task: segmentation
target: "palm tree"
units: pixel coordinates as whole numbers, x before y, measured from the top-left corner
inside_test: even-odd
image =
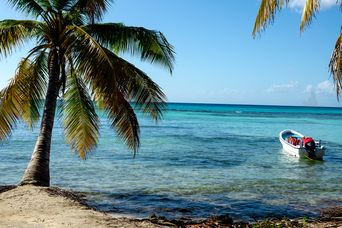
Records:
[[[22,185],[50,186],[49,163],[51,139],[58,97],[62,98],[60,114],[64,120],[65,136],[72,149],[78,153],[81,158],[86,158],[88,152],[93,151],[97,145],[99,134],[99,118],[96,112],[96,107],[105,112],[113,128],[135,154],[139,146],[139,124],[134,109],[138,110],[157,120],[161,118],[166,99],[159,86],[155,83],[142,71],[130,63],[119,57],[119,54],[128,53],[139,56],[141,60],[162,65],[172,73],[174,58],[174,52],[172,47],[161,32],[150,30],[140,27],[129,27],[119,23],[98,23],[112,1],[108,0],[8,0],[16,9],[32,16],[35,20],[6,20],[0,21],[0,55],[5,56],[10,54],[27,41],[36,41],[36,46],[30,50],[27,56],[20,61],[14,77],[7,86],[0,93],[0,140],[7,139],[19,120],[23,120],[31,128],[41,119],[40,132],[30,161],[21,182]],[[42,117],[39,116],[42,107]]]
[[[290,0],[261,0],[260,7],[255,21],[254,28],[252,34],[254,38],[258,32],[265,29],[267,25],[273,22],[275,17],[275,14],[282,9],[284,4],[287,6]],[[342,26],[341,30],[336,42],[334,49],[332,53],[329,65],[329,69],[331,74],[332,74],[336,89],[337,99],[339,99],[339,96],[342,89]],[[305,5],[303,9],[302,14],[300,25],[300,33],[312,22],[312,19],[318,11],[320,7],[319,0],[306,0]],[[342,11],[342,0],[336,0],[336,3],[340,2],[339,3]]]

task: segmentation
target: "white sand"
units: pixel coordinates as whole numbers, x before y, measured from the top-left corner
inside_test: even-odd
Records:
[[[115,216],[101,212],[96,211],[85,206],[69,197],[57,194],[52,194],[48,188],[28,186],[21,186],[14,189],[1,193],[0,194],[0,227],[162,227],[147,221],[137,220],[125,218],[119,218]]]

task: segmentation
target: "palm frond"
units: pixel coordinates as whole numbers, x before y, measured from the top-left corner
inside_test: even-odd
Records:
[[[34,0],[8,0],[16,9],[22,12],[24,12],[30,15],[32,15],[36,17],[41,16],[47,8],[48,4],[49,6],[49,1],[41,0],[40,1]]]
[[[64,121],[66,140],[71,146],[79,155],[83,159],[85,159],[88,152],[92,151],[95,148],[98,141],[99,131],[98,127],[99,123],[99,120],[97,115],[92,101],[82,80],[74,75],[69,75],[67,80],[66,91],[64,98],[63,105]]]
[[[129,27],[124,25],[120,23],[106,23],[104,24],[93,24],[85,26],[85,30],[99,42],[103,46],[112,49],[117,52],[128,52],[134,55],[138,55],[143,61],[147,60],[153,63],[157,63],[162,65],[168,68],[172,73],[174,61],[174,47],[170,44],[162,33],[158,31],[150,30],[140,27]]]
[[[135,102],[137,108],[150,115],[153,119],[157,120],[161,118],[165,103],[165,96],[159,87],[142,71],[137,68],[133,65],[120,58],[106,47],[111,47],[115,45],[122,50],[130,50],[132,46],[142,54],[142,58],[150,58],[152,52],[156,57],[159,53],[164,58],[174,58],[172,49],[167,49],[165,41],[157,41],[154,33],[146,34],[142,28],[138,28],[136,34],[122,38],[119,37],[124,33],[117,33],[116,37],[121,40],[116,42],[113,35],[107,40],[101,37],[107,34],[95,35],[89,27],[67,26],[68,37],[62,45],[66,52],[71,54],[68,58],[73,59],[75,68],[77,72],[82,72],[82,76],[86,84],[92,89],[94,99],[103,106],[112,124],[111,125],[123,139],[129,148],[136,152],[140,144],[139,137],[139,126],[138,121],[130,102]],[[141,42],[137,41],[133,44],[134,37],[139,37]],[[132,45],[124,42],[131,42],[132,39]],[[169,66],[173,65],[169,61]],[[128,28],[127,33],[131,30]]]
[[[108,112],[108,116],[111,121],[112,119],[112,127],[116,130],[118,134],[124,141],[127,146],[133,151],[135,155],[140,145],[140,141],[139,137],[140,133],[140,129],[138,120],[134,111],[130,104],[125,100],[121,93],[116,93],[116,99],[105,99],[106,104],[106,108]]]
[[[71,53],[75,47],[80,48],[86,48],[87,50],[78,53],[82,53],[88,55],[88,57],[93,56],[90,58],[96,58],[100,63],[104,62],[105,64],[109,65],[110,68],[114,68],[114,67],[111,62],[107,55],[107,54],[100,44],[89,34],[83,28],[79,26],[68,26],[67,29],[67,33],[69,33],[68,37],[62,45],[65,49],[67,53]],[[81,60],[84,61],[84,59]]]
[[[23,60],[19,65],[19,66],[16,73],[16,83],[12,87],[17,89],[21,99],[19,101],[21,105],[20,110],[21,110],[20,115],[20,116],[28,125],[32,130],[34,123],[36,123],[40,117],[39,112],[39,106],[37,103],[41,100],[37,100],[31,99],[30,94],[26,91],[24,90],[26,89],[30,90],[31,88],[30,87],[34,86],[29,80],[30,76],[32,76],[32,72],[31,65],[28,61]]]
[[[24,67],[18,69],[18,73],[24,75],[20,85],[21,89],[21,92],[25,98],[22,102],[22,113],[21,117],[28,125],[31,129],[35,123],[37,123],[40,117],[39,111],[43,105],[43,99],[45,95],[48,75],[47,70],[47,53],[44,51],[39,51],[31,62],[27,59],[24,60]]]
[[[114,66],[107,54],[106,50],[89,34],[82,28],[78,26],[68,26],[67,29],[68,36],[62,46],[66,51],[67,58],[74,60],[71,63],[78,72],[82,72],[83,75],[86,75],[85,79],[87,84],[88,84],[95,78],[100,75],[105,75],[114,70]]]
[[[92,90],[93,90],[95,97],[101,100],[103,106],[108,118],[111,122],[111,127],[116,130],[117,134],[121,137],[126,145],[133,151],[135,155],[140,145],[140,138],[139,140],[140,130],[139,123],[135,113],[129,102],[126,99],[124,95],[118,88],[119,85],[116,84],[114,75],[107,74],[100,78],[97,77],[94,81]]]
[[[16,72],[15,76],[11,81],[8,87],[6,87],[2,92],[3,96],[2,106],[3,112],[0,112],[4,117],[2,118],[8,119],[10,114],[12,120],[12,124],[7,124],[7,132],[17,119],[23,119],[31,129],[40,117],[39,111],[42,106],[46,88],[47,69],[45,52],[40,52],[35,58],[33,62],[28,59],[23,59],[20,63]],[[9,115],[5,115],[7,111]]]
[[[41,23],[36,21],[26,20],[2,20],[4,21],[0,21],[0,55],[6,56],[14,51],[16,47],[20,46],[23,42],[31,38],[36,37],[39,33]]]
[[[128,85],[131,92],[132,101],[136,104],[136,108],[144,113],[148,114],[151,118],[157,121],[161,119],[166,108],[166,95],[162,91],[160,87],[150,79],[147,75],[142,72],[137,73],[139,74],[132,75]]]
[[[80,12],[78,11],[67,11],[63,13],[63,17],[65,18],[67,24],[70,25],[81,26],[87,23],[87,17]]]
[[[75,4],[71,7],[70,12],[72,13],[75,11],[81,12],[81,14],[86,15],[90,23],[94,24],[96,20],[101,20],[103,15],[107,10],[108,6],[114,1],[112,0],[79,0],[75,2]]]
[[[157,121],[162,118],[162,113],[166,106],[166,97],[159,86],[155,83],[141,70],[136,67],[132,64],[117,56],[113,53],[107,49],[107,54],[115,66],[113,73],[115,81],[118,87],[121,92],[130,102],[134,102],[136,108],[144,113],[147,113],[153,119]]]
[[[121,92],[115,89],[115,86],[107,86],[103,85],[103,86],[95,88],[93,90],[97,97],[101,98],[104,105],[104,108],[111,123],[111,127],[116,130],[118,134],[124,141],[128,148],[132,150],[135,155],[140,145],[140,141],[139,137],[140,131],[138,120],[134,111],[129,102],[126,100]]]
[[[276,12],[282,9],[284,2],[283,0],[262,0],[259,9],[255,22],[252,34],[255,39],[257,33],[260,31],[265,29],[269,24],[273,23],[275,16]],[[285,0],[287,6],[289,2],[289,0]]]
[[[73,0],[51,0],[51,4],[55,10],[60,12],[66,10],[70,9],[72,6],[74,2]]]
[[[11,133],[12,129],[16,126],[16,124],[20,117],[21,111],[21,99],[20,94],[18,90],[14,85],[16,81],[11,81],[9,85],[2,90],[0,92],[0,140],[4,140],[8,138]]]
[[[340,92],[342,89],[342,32],[340,32],[340,34],[336,42],[335,47],[332,54],[329,65],[330,73],[332,74],[335,85],[337,97],[339,99]]]
[[[301,21],[300,26],[300,31],[304,31],[302,30],[311,23],[312,19],[315,15],[319,8],[319,1],[317,0],[306,0],[305,5],[303,9]]]
[[[127,85],[117,83],[116,79],[119,79],[118,73],[120,73],[120,66],[115,66],[105,49],[101,47],[109,61],[105,61],[100,58],[91,57],[96,53],[92,53],[95,49],[89,46],[92,43],[85,42],[82,47],[74,50],[75,67],[79,73],[81,71],[86,83],[91,87],[94,97],[98,103],[102,103],[104,109],[110,121],[112,126],[130,149],[136,152],[139,146],[139,126],[138,121],[133,109],[129,103],[128,98],[124,96],[129,93]]]

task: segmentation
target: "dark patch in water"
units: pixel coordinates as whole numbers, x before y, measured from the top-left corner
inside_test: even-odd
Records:
[[[101,192],[102,193],[94,193],[88,197],[88,204],[106,212],[129,214],[141,217],[146,217],[151,214],[156,214],[159,216],[164,216],[169,219],[179,219],[182,217],[188,217],[198,219],[209,217],[214,214],[218,215],[229,214],[233,217],[251,221],[255,219],[262,219],[271,217],[276,218],[282,218],[285,216],[289,218],[308,217],[316,217],[319,215],[319,211],[310,208],[300,209],[294,205],[270,205],[258,200],[240,200],[228,199],[225,204],[206,201],[192,200],[182,197],[154,194],[149,194],[141,192],[123,193],[116,193],[116,194]],[[107,196],[105,200],[96,199],[98,194],[103,196]]]

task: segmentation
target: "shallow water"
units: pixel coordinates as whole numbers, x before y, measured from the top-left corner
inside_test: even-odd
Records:
[[[276,217],[284,217],[317,216],[319,209],[331,206],[342,205],[342,109],[334,108],[285,107],[271,106],[209,105],[195,104],[169,104],[164,116],[164,120],[156,124],[142,116],[139,117],[141,126],[141,147],[135,159],[108,126],[106,120],[102,119],[101,139],[97,150],[84,161],[79,159],[64,142],[63,131],[59,123],[55,124],[51,160],[51,183],[55,185],[86,193],[91,205],[109,212],[145,217],[152,213],[169,218],[177,218],[184,217],[201,218],[214,214],[229,214],[234,217],[249,220],[271,216]],[[13,184],[18,183],[30,158],[38,130],[30,131],[20,123],[9,141],[3,143],[0,147],[0,185]],[[284,129],[293,129],[320,140],[328,148],[324,161],[312,161],[291,157],[282,151],[277,134]]]

